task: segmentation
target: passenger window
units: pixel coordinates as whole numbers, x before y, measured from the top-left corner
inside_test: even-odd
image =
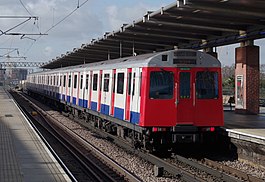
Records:
[[[62,76],[60,76],[60,86],[62,86]]]
[[[83,87],[83,75],[80,75],[80,89],[84,88]]]
[[[173,84],[174,86],[173,72],[165,71],[161,71],[157,72],[151,72],[150,75],[150,89],[149,98],[154,99],[169,99],[173,98]]]
[[[97,89],[98,75],[99,74],[94,74],[93,77],[93,90],[96,91]]]
[[[74,88],[77,88],[77,75],[74,75]]]
[[[104,85],[103,90],[104,92],[108,92],[109,90],[109,80],[110,74],[104,74]]]
[[[202,72],[197,72],[196,77],[196,97],[199,99],[217,99],[218,97],[218,74],[217,72],[213,72],[206,71]]]
[[[182,99],[186,99],[190,98],[190,88],[191,90],[190,81],[190,73],[188,72],[180,72],[180,98]]]
[[[63,86],[64,88],[66,85],[66,75],[64,75]]]
[[[86,74],[86,85],[85,86],[87,90],[88,88],[88,84],[89,78],[89,74]]]
[[[133,83],[132,94],[134,97],[135,87],[135,79],[136,73],[134,73],[133,76]]]
[[[71,87],[71,75],[69,75],[68,87]]]
[[[119,94],[123,94],[124,86],[124,73],[118,73],[118,77],[117,88],[117,93]]]

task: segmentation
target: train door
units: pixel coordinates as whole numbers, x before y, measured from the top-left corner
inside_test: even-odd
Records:
[[[72,96],[71,94],[72,99],[71,100],[74,105],[77,105],[77,101],[78,95],[77,97],[78,89],[78,77],[79,73],[75,72],[74,74],[73,72],[73,78],[72,76],[73,80],[72,83],[73,81],[72,90]]]
[[[178,80],[178,92],[176,100],[177,108],[177,125],[179,124],[192,125],[194,124],[195,104],[195,90],[194,92],[195,86],[194,79],[194,75],[190,69],[181,69],[177,72],[176,76],[179,77],[175,80]]]
[[[71,100],[71,95],[72,81],[72,74],[73,73],[69,72],[67,74],[68,79],[67,77],[67,86],[66,93],[67,91],[66,96],[66,100],[69,104]]]
[[[78,106],[83,107],[84,107],[84,96],[85,88],[83,83],[84,81],[84,72],[81,72],[79,76],[79,87],[78,102]]]
[[[141,72],[141,68],[132,68],[131,76],[129,74],[129,77],[131,77],[131,86],[129,88],[130,92],[128,93],[131,95],[130,108],[130,122],[134,124],[139,124],[140,112],[140,92]]]
[[[63,75],[62,82],[62,100],[65,101],[66,101],[67,92],[66,89],[67,88],[66,85],[67,75],[68,74],[64,73],[63,73],[62,77]]]
[[[196,100],[195,98],[196,107],[195,111],[196,123],[197,126],[212,126],[216,125],[218,126],[222,125],[223,121],[223,107],[222,103],[221,72],[220,68],[211,68],[205,69],[201,68],[196,70],[197,71],[195,77],[196,75]]]
[[[125,110],[126,94],[125,86],[126,80],[125,76],[127,71],[127,69],[117,69],[116,72],[116,90],[114,104],[114,117],[115,117],[122,120],[124,119]]]
[[[84,108],[88,108],[88,104],[89,92],[89,76],[88,71],[85,71],[83,75],[84,82],[83,87],[83,106]]]
[[[104,71],[102,75],[103,76],[102,89],[103,87],[102,91],[101,104],[101,108],[100,112],[104,114],[109,115],[110,113],[111,97],[110,80],[111,70],[108,70]]]
[[[95,111],[98,111],[98,107],[99,95],[98,96],[99,92],[99,88],[100,90],[99,85],[100,87],[99,82],[99,76],[100,72],[98,71],[93,71],[92,74],[92,86],[91,84],[92,88],[91,91],[90,95],[91,93],[90,101],[91,105],[90,108]]]
[[[110,111],[110,115],[114,116],[114,108],[115,102],[114,104],[115,99],[115,95],[116,81],[116,69],[114,69],[113,68],[112,73],[111,86],[112,84],[111,93],[111,102]]]

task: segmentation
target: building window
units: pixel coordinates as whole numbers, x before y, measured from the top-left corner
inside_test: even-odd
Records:
[[[117,89],[117,91],[118,94],[123,94],[124,86],[124,73],[118,73]]]
[[[173,98],[173,89],[174,83],[173,72],[165,71],[157,72],[151,72],[150,75],[150,90],[149,97],[152,99],[169,99]]]
[[[96,91],[97,89],[98,75],[99,74],[94,74],[93,77],[93,90]]]

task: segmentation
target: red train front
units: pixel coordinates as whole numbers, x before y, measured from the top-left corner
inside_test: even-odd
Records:
[[[174,65],[166,66],[158,66],[152,67],[152,65],[143,69],[142,74],[146,81],[143,83],[141,92],[144,97],[141,98],[141,107],[140,126],[148,128],[147,133],[152,138],[152,142],[158,144],[163,143],[188,142],[193,142],[202,141],[203,134],[215,131],[216,127],[223,126],[222,86],[221,75],[221,66],[219,61],[210,55],[197,51],[185,50],[181,51],[175,51],[174,53],[162,55],[162,61],[171,60]]]

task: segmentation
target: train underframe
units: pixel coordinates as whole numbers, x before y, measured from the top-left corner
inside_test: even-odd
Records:
[[[199,143],[212,142],[216,141],[217,133],[212,131],[210,127],[200,127],[185,125],[180,125],[173,127],[165,127],[161,128],[155,127],[140,127],[124,121],[116,119],[111,116],[107,116],[98,112],[94,111],[64,102],[58,100],[46,95],[29,91],[28,90],[28,95],[32,96],[36,99],[37,98],[41,101],[58,110],[65,113],[69,116],[71,116],[78,119],[79,121],[87,123],[94,127],[98,128],[104,131],[117,136],[129,142],[135,146],[135,148],[142,148],[146,149],[150,151],[154,151],[160,149],[168,149],[173,148],[180,144]]]

